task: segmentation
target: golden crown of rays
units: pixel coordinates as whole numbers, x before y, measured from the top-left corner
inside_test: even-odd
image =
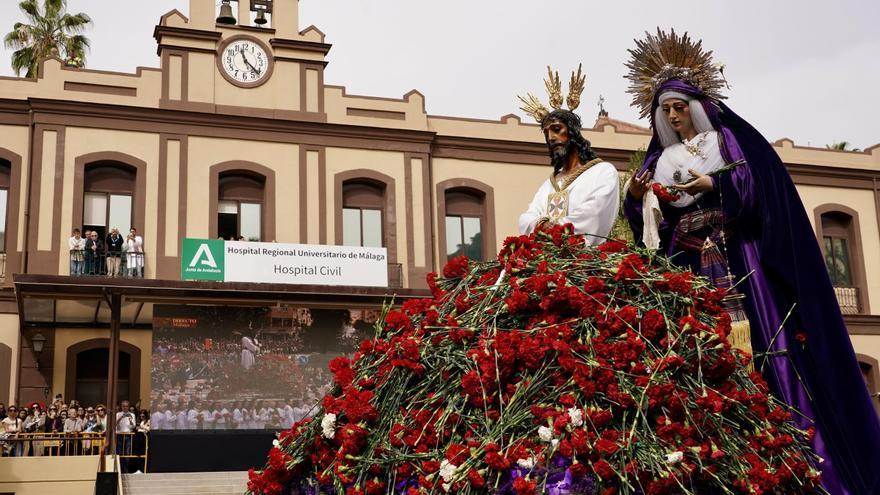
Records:
[[[577,71],[572,73],[569,85],[569,91],[565,101],[569,110],[573,111],[579,106],[581,95],[585,87],[586,77],[582,72],[582,64],[579,64]],[[562,108],[563,102],[562,85],[558,72],[554,71],[548,66],[548,75],[544,81],[546,90],[548,94],[550,107],[554,110],[558,110]],[[519,100],[523,103],[521,109],[540,123],[551,111],[536,97],[530,93],[527,93],[526,97],[518,96]]]
[[[628,50],[631,56],[630,60],[625,64],[629,71],[625,77],[631,82],[627,92],[633,95],[632,105],[638,107],[643,118],[650,114],[652,102],[657,90],[662,84],[671,79],[681,79],[696,87],[712,100],[720,100],[726,98],[720,92],[727,84],[723,74],[723,67],[712,63],[712,51],[704,51],[700,40],[692,41],[686,32],[679,37],[672,28],[668,34],[658,28],[656,36],[646,32],[645,40],[634,40],[637,48]]]

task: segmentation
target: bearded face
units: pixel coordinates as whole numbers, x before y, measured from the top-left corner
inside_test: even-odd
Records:
[[[555,170],[560,170],[568,160],[569,154],[574,152],[575,148],[570,137],[568,126],[562,120],[554,119],[546,123],[543,128],[546,143],[549,149],[552,163]]]

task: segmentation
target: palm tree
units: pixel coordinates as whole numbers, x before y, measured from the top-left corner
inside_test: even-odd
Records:
[[[847,141],[842,141],[827,145],[826,144],[826,149],[832,150],[843,151],[861,151],[857,148],[852,148],[850,143]]]
[[[24,0],[19,3],[19,7],[27,16],[29,23],[16,22],[12,31],[5,36],[4,41],[5,48],[15,50],[12,56],[12,66],[17,76],[25,69],[27,78],[38,78],[40,65],[43,59],[53,56],[60,56],[67,65],[82,67],[85,61],[85,52],[91,42],[81,33],[92,24],[91,18],[85,13],[71,14],[67,13],[67,0],[42,0],[42,7],[39,0]]]

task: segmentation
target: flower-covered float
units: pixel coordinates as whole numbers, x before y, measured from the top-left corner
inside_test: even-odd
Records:
[[[612,240],[593,249],[568,226],[555,226],[528,236],[508,237],[496,261],[474,263],[463,257],[450,260],[440,276],[428,276],[433,298],[406,302],[400,310],[389,311],[378,325],[375,339],[362,342],[354,356],[337,358],[329,364],[336,384],[310,417],[279,435],[262,470],[250,472],[249,491],[255,494],[335,494],[355,495],[451,493],[472,494],[698,494],[824,493],[807,443],[812,433],[795,427],[791,411],[771,395],[759,372],[750,371],[751,356],[731,347],[727,337],[732,322],[722,306],[724,291],[671,265],[668,260]]]

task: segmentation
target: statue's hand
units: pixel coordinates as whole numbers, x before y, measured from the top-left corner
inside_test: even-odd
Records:
[[[714,190],[714,184],[710,176],[698,172],[692,169],[687,170],[695,179],[687,183],[673,186],[675,188],[680,191],[693,195]]]
[[[630,181],[628,189],[629,194],[634,198],[640,201],[651,185],[653,176],[653,170],[647,169],[639,175],[634,176]]]

